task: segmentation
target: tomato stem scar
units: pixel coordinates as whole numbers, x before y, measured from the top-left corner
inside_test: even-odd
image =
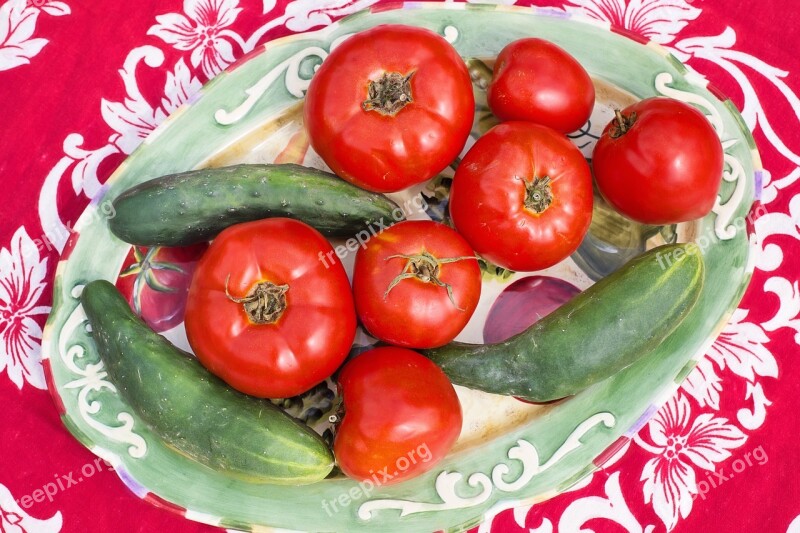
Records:
[[[438,259],[424,249],[421,253],[412,255],[400,254],[390,256],[385,258],[386,261],[398,258],[408,260],[401,273],[393,279],[384,294],[384,299],[386,299],[392,289],[405,279],[411,279],[415,278],[425,283],[431,283],[438,286],[446,288],[448,296],[452,304],[459,310],[464,311],[464,309],[458,307],[454,299],[452,288],[450,284],[442,282],[439,278],[440,268],[442,264],[451,263],[463,260],[476,259],[474,256],[467,256],[451,258]]]
[[[367,99],[362,102],[362,108],[366,111],[375,111],[383,115],[390,116],[394,116],[408,104],[414,102],[413,97],[411,92],[410,81],[415,72],[413,71],[406,75],[396,72],[384,72],[379,79],[370,81],[368,88]]]
[[[633,125],[637,119],[637,115],[635,111],[628,116],[624,115],[619,109],[615,109],[615,118],[612,122],[612,126],[609,132],[610,136],[615,139],[625,134]]]
[[[279,286],[267,281],[262,281],[256,284],[250,292],[243,298],[238,298],[231,295],[228,290],[230,274],[226,277],[225,290],[226,295],[232,302],[243,304],[243,307],[249,319],[255,324],[272,324],[278,321],[287,307],[285,294],[289,289],[289,285],[284,284]]]
[[[537,214],[543,213],[551,204],[553,200],[552,189],[550,184],[551,180],[548,175],[542,178],[536,177],[532,180],[528,180],[521,178],[525,185],[526,193],[524,203],[525,208],[533,211]]]

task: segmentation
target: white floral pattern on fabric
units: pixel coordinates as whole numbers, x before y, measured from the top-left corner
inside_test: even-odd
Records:
[[[33,38],[38,16],[43,12],[53,16],[62,16],[70,14],[70,8],[66,3],[58,1],[36,0],[9,0],[0,6],[0,71],[9,70],[16,67],[29,64],[32,58],[38,54],[49,41],[43,38]]]
[[[640,480],[645,482],[643,488],[645,502],[653,504],[654,510],[669,531],[675,527],[680,517],[685,518],[691,511],[694,495],[698,494],[695,467],[714,472],[716,465],[731,456],[730,450],[742,446],[748,437],[738,428],[723,418],[715,417],[710,413],[702,413],[693,418],[690,405],[686,397],[679,392],[661,409],[647,425],[647,431],[640,432],[635,438],[636,444],[656,455],[645,464]],[[645,433],[649,433],[649,440],[645,440]]]
[[[565,10],[569,12],[576,12],[629,30],[660,44],[666,44],[672,42],[677,34],[692,20],[696,19],[702,11],[685,0],[631,0],[627,2],[623,0],[568,0]]]
[[[621,526],[630,533],[651,533],[656,527],[649,525],[643,528],[628,506],[624,498],[620,482],[620,472],[615,472],[607,478],[604,487],[605,496],[590,496],[577,499],[567,506],[558,523],[558,533],[583,533],[588,530],[583,527],[587,522],[600,518],[611,521]]]
[[[52,517],[43,520],[34,518],[21,508],[7,487],[0,483],[0,532],[7,533],[57,533],[61,530],[63,523],[63,519],[60,512],[56,512]]]
[[[748,314],[746,309],[737,309],[709,351],[708,356],[718,364],[721,369],[728,368],[737,375],[752,382],[759,376],[776,378],[778,374],[777,362],[768,349],[763,345],[770,341],[760,325],[744,321]]]
[[[163,62],[163,54],[158,48],[146,46],[132,51],[120,72],[129,94],[123,102],[114,102],[103,99],[101,103],[102,116],[108,125],[120,135],[113,142],[126,154],[130,153],[173,111],[185,102],[203,86],[192,74],[182,58],[177,62],[173,71],[167,73],[164,94],[159,105],[154,106],[146,100],[139,90],[136,80],[136,68],[143,59],[148,65],[155,61],[159,64]]]
[[[311,28],[330,24],[334,19],[366,8],[376,3],[378,0],[296,0],[287,6],[285,12],[287,28],[293,31],[305,31]]]
[[[210,79],[233,62],[235,58],[230,40],[237,40],[238,35],[223,30],[232,25],[241,11],[236,0],[184,0],[183,10],[185,14],[172,13],[156,16],[157,23],[147,31],[148,35],[155,35],[179,50],[191,51],[191,64],[195,67],[200,66],[205,75]]]
[[[772,354],[765,346],[769,339],[762,326],[745,321],[749,311],[743,309],[737,309],[705,357],[701,359],[682,385],[683,390],[692,396],[700,406],[709,406],[716,410],[720,408],[719,403],[722,381],[716,370],[728,370],[752,384],[760,377],[768,377],[777,378],[778,374],[777,362]]]
[[[21,390],[25,382],[39,389],[45,389],[46,385],[41,362],[41,344],[42,330],[35,318],[50,313],[50,307],[37,305],[46,286],[47,266],[47,259],[40,259],[39,249],[30,237],[24,227],[20,227],[11,239],[10,249],[0,248],[0,342],[0,372],[5,370],[11,380]]]
[[[707,355],[699,361],[697,365],[689,374],[681,387],[684,391],[693,397],[697,401],[700,406],[708,406],[719,411],[720,393],[722,390],[722,380],[716,373],[712,360]]]
[[[720,403],[739,405],[745,402],[729,392],[731,381],[739,377],[748,382],[746,400],[752,399],[753,411],[739,410],[739,423],[749,431],[763,423],[769,401],[764,396],[758,377],[774,377],[774,358],[766,346],[765,333],[784,327],[794,328],[800,345],[800,293],[796,280],[777,276],[769,279],[762,289],[780,297],[780,307],[772,319],[760,325],[746,321],[748,312],[739,310],[721,338],[685,381],[682,390],[635,439],[641,446],[633,453],[649,453],[639,483],[630,478],[631,461],[622,461],[595,495],[571,493],[574,501],[560,519],[556,512],[542,523],[541,531],[552,531],[554,523],[567,532],[594,518],[616,522],[629,531],[641,531],[630,514],[626,499],[637,509],[643,496],[668,528],[690,513],[699,473],[712,469],[746,441],[746,435],[727,420],[708,413],[696,414],[700,407],[720,410]],[[71,180],[75,194],[90,197],[99,190],[98,166],[109,156],[130,153],[159,122],[200,88],[199,72],[210,78],[235,58],[262,43],[269,32],[282,26],[291,31],[311,30],[376,3],[380,0],[266,0],[244,13],[237,0],[185,0],[180,12],[181,1],[173,0],[148,32],[156,46],[143,46],[144,40],[130,51],[121,72],[127,96],[122,102],[102,100],[102,113],[111,130],[109,142],[97,149],[83,148],[83,134],[73,132],[64,140],[64,157],[50,172],[40,198],[40,218],[45,232],[61,223],[54,206],[57,188]],[[744,120],[751,129],[762,127],[770,147],[794,164],[788,174],[774,177],[765,171],[762,202],[769,204],[800,178],[800,147],[788,145],[773,128],[759,98],[764,84],[776,89],[793,111],[780,119],[800,123],[800,101],[786,82],[787,71],[772,66],[738,46],[734,29],[726,28],[720,35],[698,35],[690,23],[702,15],[702,3],[690,0],[564,0],[562,9],[617,25],[669,47],[678,58],[699,69],[710,60],[742,88]],[[35,0],[9,0],[0,7],[0,69],[9,68],[2,44],[13,39],[28,42],[26,52],[15,61],[24,65],[46,44],[30,38],[33,33],[30,20],[14,31],[14,24],[6,22],[14,5],[17,19],[25,9],[56,15],[70,13],[64,2]],[[764,242],[769,236],[800,239],[800,196],[792,202],[791,214],[774,212],[764,216],[754,224],[762,250],[756,267],[762,271],[776,271],[783,261],[782,243]],[[169,69],[164,63],[164,51],[171,46],[186,53],[169,74],[161,102],[146,101],[139,89],[136,70],[143,62],[147,67]],[[696,452],[670,454],[669,437],[678,435]],[[254,31],[244,40],[237,32],[244,17],[261,17]],[[513,512],[521,528],[530,506]],[[681,32],[689,24],[691,37],[681,39]],[[490,3],[513,5],[515,0],[496,0]],[[777,112],[770,115],[772,123],[779,124]],[[578,502],[592,503],[585,512]],[[9,359],[0,351],[0,365]],[[492,529],[489,520],[480,531]],[[52,237],[60,248],[65,241]],[[627,447],[618,452],[618,458],[626,454]],[[742,418],[742,412],[752,416],[752,420]],[[800,518],[795,526],[800,533]],[[38,350],[38,338],[32,340]]]

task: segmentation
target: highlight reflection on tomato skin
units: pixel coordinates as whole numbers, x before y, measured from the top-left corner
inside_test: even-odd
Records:
[[[326,239],[318,231],[303,223],[292,219],[274,218],[231,226],[217,237],[199,263],[189,291],[185,321],[188,340],[201,363],[235,389],[254,396],[272,398],[288,398],[304,392],[330,376],[344,360],[355,337],[356,323],[355,309],[349,282],[343,267]],[[261,281],[288,288],[285,293],[285,309],[275,323],[255,324],[241,304],[231,298],[245,298]],[[327,264],[319,260],[320,251],[324,256],[330,253]]]
[[[344,416],[335,433],[334,452],[339,466],[347,476],[360,480],[372,479],[375,474],[386,472],[392,476],[390,480],[377,477],[381,484],[394,483],[417,476],[433,468],[450,450],[460,434],[462,423],[462,411],[457,395],[450,381],[434,363],[416,352],[404,348],[382,347],[362,353],[347,364],[339,375],[339,390],[343,398]]]

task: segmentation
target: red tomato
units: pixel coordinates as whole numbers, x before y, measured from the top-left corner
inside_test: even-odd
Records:
[[[724,155],[718,135],[702,113],[688,104],[664,97],[656,97],[643,100],[626,108],[607,125],[593,152],[592,162],[598,187],[605,199],[619,212],[641,223],[657,225],[672,224],[700,218],[708,214],[714,205],[722,178]]]
[[[349,477],[360,480],[370,479],[377,485],[385,485],[415,477],[433,468],[450,450],[460,434],[462,423],[462,411],[456,392],[447,377],[433,362],[416,352],[401,348],[385,347],[371,350],[358,356],[346,365],[339,376],[339,390],[342,396],[345,414],[335,433],[334,454],[341,469]]]
[[[183,319],[189,287],[196,264],[208,245],[204,242],[195,245],[183,247],[158,247],[148,248],[133,246],[123,265],[122,270],[116,283],[117,287],[130,304],[132,309],[156,332],[166,331],[180,324]]]
[[[450,198],[450,214],[456,228],[479,254],[496,265],[515,271],[530,271],[544,269],[563,260],[577,249],[591,222],[593,198],[591,175],[588,165],[579,150],[563,135],[547,127],[524,122],[507,122],[494,127],[479,139],[460,163],[453,181]]]
[[[217,236],[200,262],[193,278],[186,307],[185,325],[188,339],[201,363],[235,389],[257,397],[286,398],[302,393],[331,375],[346,357],[355,335],[356,319],[351,291],[345,271],[338,259],[331,263],[331,246],[318,231],[299,221],[282,218],[273,218],[231,226]],[[326,264],[320,259],[329,254]]]
[[[595,90],[590,76],[577,60],[564,50],[551,42],[536,38],[527,38],[512,42],[501,51],[494,65],[493,76],[487,92],[488,104],[493,113],[503,121],[514,120],[528,121],[544,125],[564,133],[575,131],[586,123],[594,106]]]
[[[334,172],[344,179],[360,187],[377,192],[397,191],[430,179],[452,162],[462,149],[471,129],[474,113],[474,102],[471,81],[466,65],[451,45],[442,37],[426,29],[397,25],[384,25],[353,35],[336,47],[315,73],[306,95],[305,120],[312,146]]]
[[[393,226],[369,240],[356,256],[353,280],[353,287],[358,315],[366,329],[374,336],[386,342],[406,347],[429,348],[441,346],[451,341],[467,324],[478,303],[481,287],[481,276],[477,260],[468,243],[453,230],[442,224],[431,221],[406,221]]]

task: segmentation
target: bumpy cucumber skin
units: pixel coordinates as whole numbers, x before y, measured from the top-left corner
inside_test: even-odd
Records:
[[[616,272],[604,278],[525,331],[501,343],[482,345],[455,343],[423,352],[442,368],[454,383],[487,392],[515,396],[534,402],[544,402],[569,396],[611,376],[650,353],[679,325],[697,301],[702,290],[705,272],[702,254],[694,245],[678,244],[658,247],[632,260]]]
[[[324,479],[333,468],[333,455],[320,436],[267,401],[247,396],[231,389],[210,373],[191,355],[177,348],[149,328],[136,316],[114,286],[106,281],[94,281],[84,287],[80,301],[92,327],[92,335],[109,376],[120,394],[142,420],[174,450],[214,470],[247,482],[292,485],[308,484]]]
[[[373,226],[376,231],[400,219],[401,209],[385,196],[360,189],[329,173],[295,164],[243,164],[227,167],[197,170],[160,177],[140,184],[124,192],[113,201],[114,216],[108,220],[111,231],[125,242],[145,246],[181,246],[210,240],[227,227],[239,223],[271,217],[287,217],[304,221],[329,237],[350,237]]]

